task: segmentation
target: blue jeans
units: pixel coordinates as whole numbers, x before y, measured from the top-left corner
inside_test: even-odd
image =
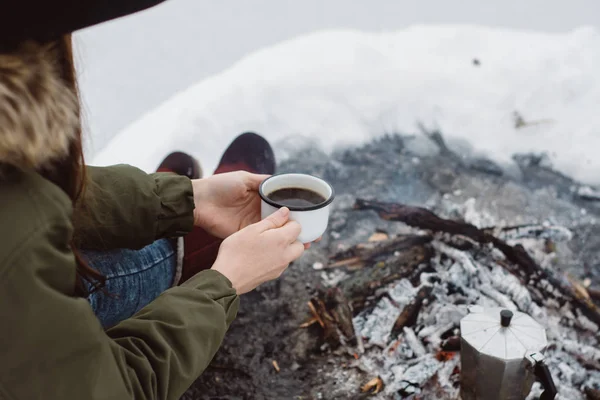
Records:
[[[146,305],[152,301],[172,285],[176,270],[177,259],[175,251],[170,241],[163,238],[140,250],[133,250],[121,249],[107,252],[91,251],[81,251],[82,257],[90,266],[106,276],[106,290],[92,293],[88,299],[95,313],[105,328],[111,327],[119,322],[132,316]]]

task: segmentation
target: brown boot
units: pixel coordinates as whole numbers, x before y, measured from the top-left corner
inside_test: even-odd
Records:
[[[275,173],[276,164],[273,151],[269,143],[262,137],[253,133],[244,133],[236,138],[225,151],[214,174],[243,170],[254,173],[271,175]],[[179,283],[184,282],[202,270],[210,269],[216,260],[222,239],[217,238],[200,228],[194,228],[192,232],[184,237],[183,271]]]
[[[186,176],[191,179],[198,179],[202,177],[202,170],[198,161],[194,157],[182,152],[173,152],[164,159],[158,167],[157,172],[172,172],[181,175]]]

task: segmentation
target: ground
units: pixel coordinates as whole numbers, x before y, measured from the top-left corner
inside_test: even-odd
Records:
[[[323,272],[314,268],[315,263],[326,264],[329,256],[342,245],[346,246],[365,241],[377,228],[392,234],[405,230],[404,224],[381,220],[373,211],[355,211],[352,207],[356,198],[368,198],[424,206],[446,217],[452,217],[452,205],[464,205],[469,198],[475,198],[475,207],[483,219],[488,218],[491,225],[508,225],[549,222],[569,227],[573,233],[573,239],[559,250],[556,268],[570,272],[579,279],[590,278],[592,286],[600,286],[599,255],[596,251],[600,228],[594,223],[600,212],[600,204],[577,196],[578,183],[554,171],[545,164],[543,156],[525,155],[515,157],[517,165],[501,167],[485,159],[469,159],[453,153],[438,140],[436,146],[423,137],[391,135],[361,147],[337,152],[330,156],[312,147],[291,154],[281,165],[279,172],[302,172],[321,176],[333,184],[337,195],[330,221],[329,230],[321,244],[317,245],[291,266],[279,281],[266,284],[242,298],[240,311],[210,367],[184,396],[182,400],[217,399],[358,399],[365,397],[358,388],[373,377],[357,369],[343,367],[353,361],[352,355],[335,353],[321,346],[319,327],[299,328],[310,317],[307,302],[323,284]]]

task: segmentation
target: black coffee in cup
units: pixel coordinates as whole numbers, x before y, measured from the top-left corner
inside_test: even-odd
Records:
[[[309,207],[320,204],[326,201],[324,197],[318,193],[308,189],[294,187],[284,188],[276,190],[265,197],[280,205],[288,207]]]

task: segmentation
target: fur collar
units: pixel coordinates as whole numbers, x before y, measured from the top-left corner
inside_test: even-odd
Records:
[[[32,168],[37,169],[48,166],[53,161],[67,155],[70,141],[75,138],[80,125],[78,100],[75,93],[61,79],[56,63],[56,48],[51,45],[38,45],[30,42],[24,44],[15,52],[0,55],[0,162],[22,168]]]

